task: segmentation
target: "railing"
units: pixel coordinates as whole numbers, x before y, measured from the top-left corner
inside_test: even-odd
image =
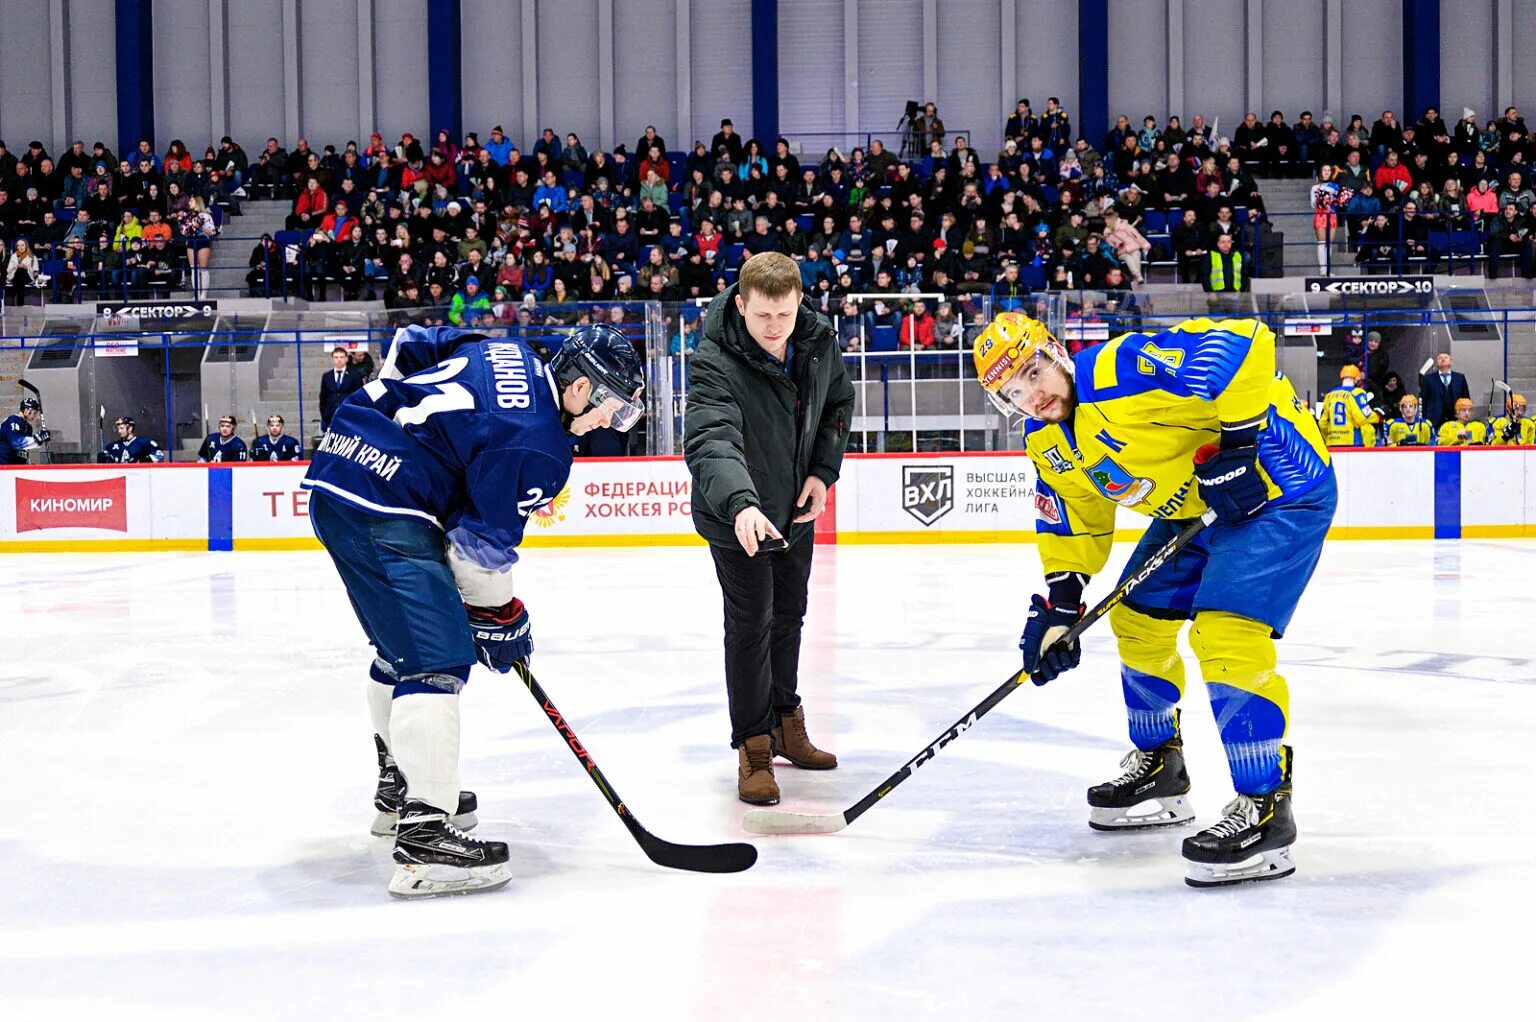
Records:
[[[138,419],[138,432],[155,440],[177,461],[194,458],[196,445],[224,414],[238,417],[242,436],[262,429],[269,414],[279,414],[307,451],[318,440],[318,385],[336,345],[360,351],[377,366],[395,329],[404,322],[443,322],[448,310],[277,309],[254,312],[189,309],[183,318],[154,325],[53,306],[45,320],[32,309],[24,321],[15,311],[4,321],[12,331],[23,322],[32,333],[0,337],[0,373],[23,376],[43,393],[55,461],[90,460],[112,439],[110,423],[122,414]],[[1422,358],[1453,330],[1487,344],[1481,363],[1471,357],[1483,344],[1461,347],[1475,400],[1482,401],[1485,386],[1490,412],[1499,399],[1494,381],[1510,379],[1510,334],[1536,337],[1536,308],[1529,307],[1529,293],[1506,308],[1471,310],[1431,307],[1361,308],[1323,296],[1253,294],[1221,297],[1215,308],[1191,309],[1188,292],[1135,293],[1139,308],[1112,306],[1115,294],[1074,290],[1034,295],[1025,310],[1042,317],[1073,352],[1129,331],[1152,332],[1182,323],[1196,313],[1257,317],[1280,337],[1282,367],[1309,405],[1335,386],[1340,364],[1365,362],[1365,337],[1378,330],[1397,348],[1398,369],[1412,393]],[[850,449],[857,451],[972,451],[1017,448],[1018,435],[988,403],[974,381],[971,345],[994,311],[990,297],[979,295],[956,301],[961,329],[946,347],[915,351],[900,339],[909,296],[884,296],[882,313],[856,312],[853,325],[837,310],[829,317],[847,346],[844,357],[857,394]],[[693,304],[611,302],[598,304],[506,306],[476,326],[488,334],[521,338],[546,355],[558,349],[571,327],[600,319],[627,333],[646,356],[647,414],[633,433],[607,438],[611,446],[593,453],[679,454],[686,425],[689,355],[697,343],[704,310]],[[1528,348],[1519,366],[1536,376],[1536,348]]]
[[[888,130],[861,129],[852,131],[792,132],[787,137],[800,146],[798,157],[802,166],[819,164],[831,149],[837,149],[845,160],[849,159],[854,148],[862,148],[867,155],[872,141],[879,139],[886,150],[901,159],[915,161],[925,158],[928,154],[928,145],[922,141],[904,119],[901,123],[893,126]],[[976,137],[972,131],[965,129],[956,130],[946,125],[943,143],[946,154],[952,149],[957,138],[965,137],[969,147],[977,150],[978,154],[986,152],[978,147]],[[983,157],[982,163],[991,162]],[[1000,144],[1000,128],[998,138]]]

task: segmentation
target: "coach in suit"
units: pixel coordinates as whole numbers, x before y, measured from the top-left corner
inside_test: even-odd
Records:
[[[1442,424],[1454,417],[1455,402],[1462,398],[1470,399],[1470,391],[1464,374],[1452,370],[1452,359],[1449,353],[1442,352],[1435,356],[1435,369],[1421,377],[1420,395],[1424,418],[1436,429]]]
[[[338,345],[332,351],[333,370],[322,376],[320,395],[321,431],[328,431],[331,419],[348,395],[362,388],[365,382],[363,374],[349,366],[349,354],[346,348]]]

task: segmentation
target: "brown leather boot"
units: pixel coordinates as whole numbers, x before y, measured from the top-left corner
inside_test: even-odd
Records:
[[[773,751],[772,738],[766,734],[749,738],[738,748],[738,796],[741,801],[757,805],[776,805],[780,799],[780,791],[775,779],[772,763]]]
[[[803,706],[781,717],[780,726],[772,730],[772,737],[776,754],[786,759],[794,765],[803,769],[824,770],[835,768],[838,762],[835,755],[818,749],[809,739],[806,730]]]

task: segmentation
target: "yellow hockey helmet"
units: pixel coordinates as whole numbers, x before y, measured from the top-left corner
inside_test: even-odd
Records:
[[[1340,380],[1352,378],[1358,380],[1362,375],[1360,368],[1356,365],[1352,364],[1346,364],[1340,368]]]
[[[1417,398],[1411,394],[1406,394],[1399,400],[1398,404],[1399,408],[1412,407],[1416,409],[1419,403]]]
[[[1518,393],[1513,393],[1509,399],[1509,409],[1517,415],[1523,415],[1527,402],[1526,397]]]
[[[1070,376],[1073,372],[1073,363],[1065,349],[1042,322],[1018,312],[1005,312],[997,315],[974,341],[973,359],[978,380],[995,406],[1005,414],[1015,414],[1022,411],[1001,395],[1003,385],[1036,359],[1047,358]]]
[[[1454,405],[1455,411],[1459,412],[1465,410],[1469,411],[1473,408],[1473,404],[1469,398],[1461,398],[1456,401]]]

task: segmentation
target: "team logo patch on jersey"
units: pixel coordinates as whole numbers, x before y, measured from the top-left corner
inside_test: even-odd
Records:
[[[570,488],[568,483],[554,499],[547,504],[533,511],[531,517],[532,522],[542,528],[549,528],[566,519],[565,509],[570,500]]]
[[[954,503],[954,468],[947,466],[902,466],[902,508],[926,527],[931,525],[953,509]]]
[[[1106,455],[1086,471],[1099,492],[1112,501],[1126,507],[1132,507],[1142,501],[1154,489],[1154,482],[1149,479],[1132,476]]]
[[[1052,471],[1063,474],[1072,470],[1073,466],[1060,452],[1057,447],[1053,445],[1044,452],[1046,458]]]

